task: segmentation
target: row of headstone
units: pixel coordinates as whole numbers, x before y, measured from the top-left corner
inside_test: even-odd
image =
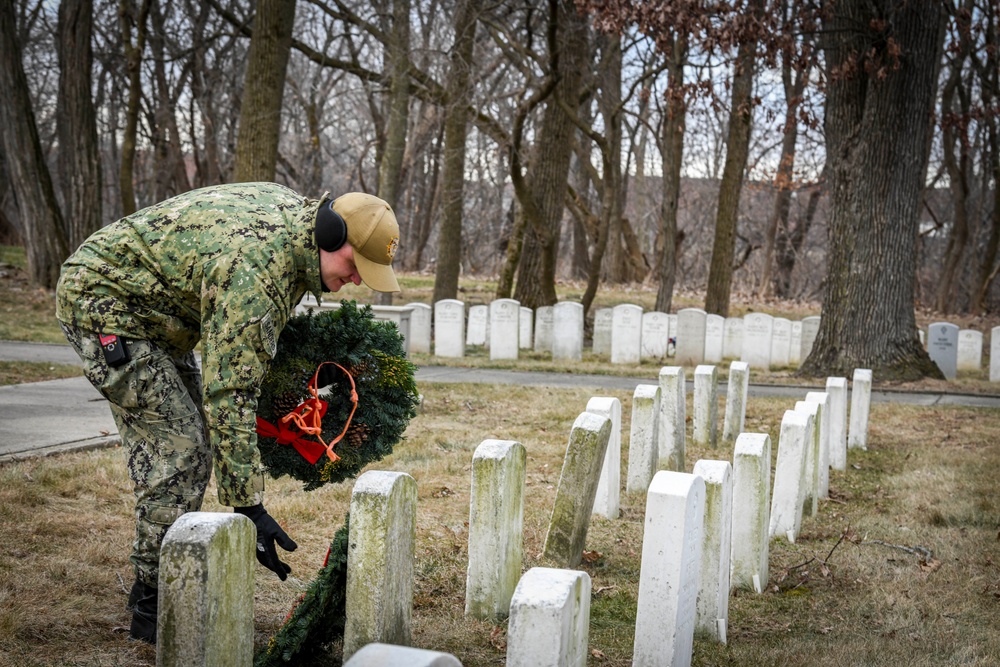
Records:
[[[671,356],[681,365],[713,364],[737,358],[758,369],[799,365],[809,354],[818,332],[820,317],[813,316],[794,321],[761,313],[725,318],[692,307],[675,314],[647,311],[634,304],[621,304],[613,308],[598,309],[595,314],[592,352],[608,357],[616,364],[637,364],[646,359],[665,359]],[[517,359],[519,350],[533,349],[537,352],[551,352],[555,360],[580,361],[583,353],[583,306],[576,302],[563,302],[531,311],[512,299],[498,299],[488,305],[472,305],[466,321],[464,302],[447,299],[434,304],[412,303],[402,307],[382,307],[377,316],[396,322],[405,334],[407,352],[431,354],[444,357],[463,357],[467,346],[489,346],[491,359]],[[935,322],[919,334],[929,354],[947,379],[955,379],[958,372],[980,372],[983,364],[984,333],[945,322]],[[1000,382],[1000,326],[991,330],[989,381]],[[315,307],[315,302],[304,299],[302,308]]]
[[[700,460],[689,474],[679,470],[655,470],[678,447],[660,438],[663,424],[673,421],[674,438],[683,433],[684,376],[680,367],[661,368],[659,385],[638,385],[633,397],[629,468],[626,492],[646,492],[646,513],[635,632],[634,661],[690,664],[694,634],[726,643],[729,593],[735,586],[761,591],[767,580],[768,536],[796,537],[803,511],[815,513],[817,500],[828,492],[826,451],[865,446],[871,373],[860,369],[855,373],[849,434],[846,416],[846,379],[829,378],[826,392],[811,392],[782,421],[773,495],[770,499],[770,440],[766,434],[741,433],[749,371],[745,362],[732,362],[724,434],[736,433],[733,461]],[[544,547],[544,557],[553,568],[533,568],[521,577],[526,451],[518,441],[484,440],[473,455],[465,613],[475,618],[497,620],[509,615],[507,665],[586,664],[590,585],[587,573],[572,570],[580,563],[592,514],[617,519],[620,468],[621,406],[617,398],[592,397],[571,430]],[[189,513],[176,523],[165,538],[161,571],[161,625],[158,665],[230,664],[230,657],[252,654],[253,526],[242,515]],[[458,665],[453,655],[410,649],[417,492],[415,480],[403,472],[369,471],[358,477],[351,499],[351,552],[348,562],[344,658],[349,665]],[[706,443],[717,415],[717,369],[704,365],[695,370],[695,438]],[[664,392],[674,392],[675,404],[663,401]],[[220,559],[218,549],[236,551]]]
[[[442,357],[460,358],[465,356],[467,346],[486,346],[492,359],[518,359],[520,350],[532,349],[551,353],[555,360],[581,361],[583,350],[583,306],[576,302],[560,302],[553,306],[543,307],[534,310],[523,307],[514,299],[497,299],[487,305],[475,305],[470,308],[467,323],[464,303],[458,300],[448,299],[436,302],[433,311],[433,354]],[[422,342],[414,350],[431,350],[431,328],[421,329]]]
[[[756,368],[796,365],[809,354],[818,329],[819,317],[808,317],[799,322],[757,313],[743,317],[724,318],[692,307],[675,314],[647,311],[635,304],[621,304],[612,308],[602,308],[595,311],[592,349],[595,354],[608,357],[615,364],[637,364],[646,359],[664,360],[672,356],[680,365],[719,364],[725,359],[741,359]],[[555,360],[580,361],[584,350],[584,323],[582,303],[562,302],[532,310],[511,299],[499,299],[488,304],[471,306],[466,319],[465,303],[447,298],[430,306],[418,303],[410,303],[409,350],[444,357],[464,357],[467,345],[489,347],[491,359],[517,359],[519,350],[532,349],[537,352],[550,352]]]
[[[958,372],[978,372],[982,369],[983,359],[984,336],[982,332],[971,329],[960,329],[957,325],[946,322],[936,322],[929,325],[926,335],[920,330],[921,339],[926,345],[927,352],[946,378],[950,380],[957,378]],[[1000,382],[1000,326],[993,328],[991,332],[989,380],[993,382]]]

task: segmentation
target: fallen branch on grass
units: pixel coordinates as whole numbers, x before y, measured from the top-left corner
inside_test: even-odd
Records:
[[[918,545],[911,547],[905,545],[893,544],[885,542],[881,540],[868,540],[857,543],[860,545],[869,545],[873,544],[901,550],[910,554],[919,556],[925,562],[929,563],[933,561],[933,552],[928,548]]]

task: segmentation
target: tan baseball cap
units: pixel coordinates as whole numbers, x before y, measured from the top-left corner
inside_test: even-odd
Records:
[[[369,194],[355,192],[342,195],[334,201],[332,207],[346,221],[348,232],[348,242],[353,247],[355,264],[364,283],[374,290],[382,292],[400,292],[399,286],[391,265],[399,243],[399,227],[393,210],[384,200]]]

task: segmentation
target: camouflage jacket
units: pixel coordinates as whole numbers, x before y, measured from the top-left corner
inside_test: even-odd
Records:
[[[264,182],[209,187],[185,193],[144,209],[97,231],[64,263],[57,291],[57,319],[80,328],[155,342],[176,357],[202,344],[203,401],[220,502],[237,507],[261,502],[264,474],[256,445],[255,418],[259,389],[283,327],[306,290],[320,297],[321,287],[318,252],[314,237],[314,220],[319,201],[309,200],[284,187]]]

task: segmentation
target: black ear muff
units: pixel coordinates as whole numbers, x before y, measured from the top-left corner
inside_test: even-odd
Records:
[[[315,227],[315,237],[317,245],[320,249],[330,252],[338,251],[346,242],[348,236],[346,223],[340,214],[332,208],[333,200],[325,200],[320,206],[317,212]]]

